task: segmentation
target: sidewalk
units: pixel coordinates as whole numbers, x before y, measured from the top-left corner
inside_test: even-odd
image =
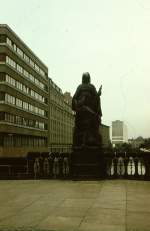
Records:
[[[71,231],[150,231],[150,182],[139,181],[117,180],[95,181],[70,181],[48,180],[23,180],[19,181],[0,181],[0,230],[27,230],[38,231],[42,230]]]

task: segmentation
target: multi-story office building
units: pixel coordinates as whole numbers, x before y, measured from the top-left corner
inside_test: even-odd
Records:
[[[74,121],[74,114],[71,108],[71,97],[69,93],[67,93],[63,94],[61,89],[51,80],[53,79],[49,79],[49,119],[50,117],[49,124],[49,150],[53,152],[62,152],[69,151],[72,145]]]
[[[36,151],[41,152],[48,151],[48,97],[48,69],[43,63],[27,46],[7,25],[0,24],[0,157],[9,157],[26,156],[28,152]]]
[[[115,121],[113,121],[112,124],[112,144],[115,145],[119,144],[126,143],[128,142],[127,127],[123,121],[117,120]]]

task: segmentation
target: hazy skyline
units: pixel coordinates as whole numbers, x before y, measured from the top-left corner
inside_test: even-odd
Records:
[[[150,92],[150,26],[150,1],[146,0],[67,0],[60,1],[56,0],[34,0],[18,1],[20,0],[4,1],[0,0],[1,10],[0,19],[0,23],[8,24],[14,31],[49,68],[49,77],[64,91],[70,91],[72,96],[81,81],[82,73],[87,71],[90,73],[92,82],[98,89],[101,84],[103,85],[101,100],[103,113],[102,122],[110,126],[112,120],[124,120],[128,127],[129,138],[141,135],[144,137],[150,137],[150,110],[149,106]]]

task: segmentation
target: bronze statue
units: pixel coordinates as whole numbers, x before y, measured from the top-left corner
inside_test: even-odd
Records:
[[[100,146],[101,144],[101,137],[99,132],[99,128],[101,123],[101,118],[102,114],[100,102],[100,98],[101,94],[102,86],[100,88],[98,92],[97,92],[95,87],[90,82],[90,74],[87,72],[82,74],[82,84],[79,85],[73,97],[72,102],[72,108],[75,112],[75,124],[73,140],[73,146],[77,146],[81,147],[86,146]]]

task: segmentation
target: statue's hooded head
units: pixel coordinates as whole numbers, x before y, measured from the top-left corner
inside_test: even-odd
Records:
[[[82,78],[82,83],[86,84],[90,83],[90,74],[88,72],[84,72],[86,73],[83,73]]]

